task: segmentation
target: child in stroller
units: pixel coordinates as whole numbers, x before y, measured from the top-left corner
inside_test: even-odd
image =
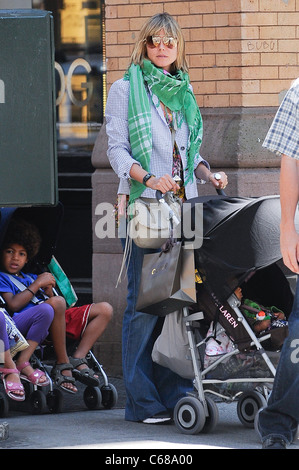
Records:
[[[34,274],[28,274],[23,271],[28,263],[36,256],[40,248],[41,240],[37,228],[24,220],[12,219],[5,236],[1,249],[1,259],[2,271],[0,275],[0,293],[4,300],[7,311],[16,319],[24,310],[37,311],[48,307],[52,314],[52,321],[49,328],[53,341],[58,364],[62,364],[66,367],[60,368],[59,386],[70,393],[77,392],[71,372],[72,368],[69,363],[65,346],[65,300],[60,296],[54,296],[53,291],[55,280],[51,273],[45,272],[38,276]],[[42,385],[41,378],[36,380],[33,375],[33,368],[28,360],[17,366],[22,374],[22,378],[36,385]]]
[[[288,323],[284,312],[275,306],[267,307],[249,299],[243,297],[242,290],[239,286],[234,293],[241,303],[240,308],[245,315],[249,324],[257,336],[257,337],[261,337],[270,332],[271,333],[270,342],[264,344],[265,349],[272,349],[277,350],[281,348],[285,339],[288,334]]]
[[[34,309],[41,309],[46,304],[50,304],[54,310],[54,319],[49,329],[57,361],[52,370],[51,374],[57,386],[70,393],[76,393],[75,378],[88,385],[95,386],[99,385],[99,381],[93,370],[89,368],[85,356],[96,340],[103,332],[112,316],[112,308],[110,304],[103,302],[65,310],[65,302],[63,298],[54,294],[55,279],[48,271],[39,275],[33,274],[25,274],[23,270],[30,259],[37,254],[40,244],[39,234],[36,227],[26,221],[12,218],[7,230],[2,247],[2,266],[5,272],[0,273],[0,291],[6,304],[6,308],[17,316],[19,312],[30,307]],[[66,335],[81,340],[72,358],[68,358],[66,348]],[[33,373],[31,364],[27,361],[22,364],[23,377],[36,385],[42,385],[41,381],[33,380]],[[8,257],[8,262],[5,257],[5,253]],[[37,305],[34,304],[37,298]],[[35,245],[33,250],[33,240]]]
[[[270,339],[264,340],[263,345],[264,349],[268,351],[280,351],[284,341],[288,334],[288,324],[284,312],[274,306],[270,307],[265,307],[258,303],[249,299],[243,297],[242,291],[242,287],[236,287],[234,294],[240,303],[239,307],[246,319],[248,323],[258,338],[268,335]],[[206,338],[205,358],[204,363],[206,367],[211,364],[220,355],[230,353],[234,350],[234,343],[226,333],[219,323],[215,324],[212,320],[207,333]],[[229,305],[226,306],[229,312]]]

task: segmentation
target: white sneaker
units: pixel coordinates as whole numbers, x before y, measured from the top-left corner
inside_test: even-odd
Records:
[[[158,424],[169,423],[171,420],[171,418],[168,413],[164,412],[160,412],[162,413],[157,413],[157,414],[151,417],[144,419],[142,422],[146,424]]]

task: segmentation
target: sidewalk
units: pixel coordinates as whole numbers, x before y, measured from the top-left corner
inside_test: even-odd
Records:
[[[58,414],[47,413],[40,415],[32,415],[24,411],[10,411],[9,417],[0,419],[0,423],[7,422],[9,427],[9,438],[0,442],[0,449],[103,449],[100,458],[115,459],[115,456],[129,455],[132,449],[154,449],[147,455],[152,456],[157,455],[166,449],[177,455],[186,455],[187,449],[192,453],[200,449],[261,449],[259,440],[254,430],[244,427],[238,419],[236,403],[218,403],[219,415],[219,422],[214,432],[210,434],[187,435],[180,433],[175,424],[165,425],[149,425],[125,421],[124,416],[125,393],[122,378],[109,378],[109,380],[116,388],[119,396],[117,405],[112,409],[88,410],[83,400],[84,387],[78,384],[79,392],[75,395],[64,393],[64,401],[63,412]],[[289,448],[299,450],[299,442]],[[138,452],[134,451],[130,454],[138,457]],[[114,453],[112,449],[118,449],[122,452]],[[109,463],[113,463],[112,459]]]
[[[156,449],[150,455],[168,449],[177,454],[184,455],[183,449],[195,450],[200,449],[261,449],[259,440],[254,430],[244,427],[238,419],[236,402],[232,403],[219,403],[219,424],[213,433],[207,434],[188,435],[180,433],[175,424],[163,425],[150,425],[125,421],[124,416],[125,393],[122,379],[109,377],[109,381],[116,387],[118,394],[118,402],[113,409],[88,410],[83,399],[84,387],[77,382],[79,390],[78,394],[72,395],[64,392],[63,412],[58,414],[47,413],[40,415],[32,415],[24,410],[15,410],[10,412],[8,417],[0,419],[0,423],[7,422],[9,429],[9,438],[0,442],[0,449],[105,449],[102,454],[108,459],[124,454],[128,455],[131,449]],[[299,443],[291,446],[291,449],[299,449]],[[118,449],[122,452],[113,453],[111,449]],[[135,451],[133,455],[139,455]]]

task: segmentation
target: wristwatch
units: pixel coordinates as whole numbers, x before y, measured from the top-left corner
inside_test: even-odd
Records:
[[[154,175],[150,173],[148,173],[144,176],[143,181],[143,183],[146,187],[146,182],[152,177],[154,177]]]
[[[214,173],[213,176],[213,178],[217,180],[217,181],[221,180],[221,174],[219,173]]]

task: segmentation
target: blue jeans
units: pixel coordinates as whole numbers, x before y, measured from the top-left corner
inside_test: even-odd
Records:
[[[263,441],[270,437],[278,437],[283,439],[289,444],[293,441],[299,421],[299,407],[298,403],[299,389],[299,285],[298,280],[292,312],[288,320],[289,324],[289,334],[284,343],[276,373],[272,391],[268,401],[267,407],[259,413],[259,431]]]
[[[154,250],[146,250],[138,247],[132,241],[132,251],[127,269],[128,285],[127,306],[124,314],[122,336],[122,359],[124,382],[127,396],[125,412],[125,419],[131,421],[141,421],[158,413],[173,410],[178,400],[186,395],[187,391],[192,389],[192,381],[181,377],[169,370],[153,362],[151,356],[153,344],[161,329],[162,322],[160,317],[135,311],[138,295],[144,254]],[[126,241],[122,239],[123,246]]]

